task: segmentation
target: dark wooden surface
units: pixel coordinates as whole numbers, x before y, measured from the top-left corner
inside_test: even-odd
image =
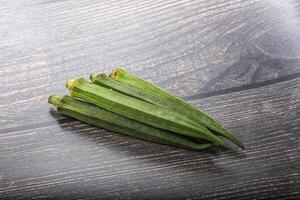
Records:
[[[300,2],[296,0],[223,0],[179,1],[175,0],[155,1],[122,1],[20,0],[1,0],[0,5],[0,192],[0,198],[21,199],[65,198],[72,199],[100,198],[105,199],[230,199],[300,199],[300,153],[299,149],[300,119]],[[72,76],[87,76],[91,73],[107,72],[116,67],[122,67],[173,92],[213,115],[229,129],[242,139],[247,149],[243,151],[234,148],[227,152],[213,150],[201,152],[194,152],[141,141],[101,130],[60,115],[46,103],[49,94],[66,94],[65,81]]]

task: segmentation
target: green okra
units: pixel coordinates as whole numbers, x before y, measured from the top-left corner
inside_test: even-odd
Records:
[[[163,106],[164,102],[161,102],[162,100],[154,94],[146,90],[142,90],[133,86],[125,84],[122,83],[109,77],[105,74],[97,74],[99,75],[90,74],[90,79],[93,83],[104,87],[109,88],[127,95],[133,97],[137,98],[156,105],[160,106],[164,108],[168,108],[168,110],[170,106],[167,105],[166,107]],[[169,105],[172,102],[168,102]]]
[[[69,116],[89,124],[111,131],[120,133],[129,136],[149,141],[183,148],[197,151],[208,148],[212,146],[212,144],[201,144],[190,139],[185,137],[180,136],[176,134],[160,129],[123,117],[119,115],[90,104],[80,101],[68,96],[61,97],[57,96],[50,96],[48,102],[52,104],[57,108],[59,112],[67,116]]]
[[[196,108],[165,90],[146,81],[140,78],[130,74],[125,71],[121,69],[116,69],[109,75],[110,79],[107,79],[105,76],[101,75],[99,77],[91,76],[91,79],[97,84],[103,85],[103,86],[117,90],[131,96],[142,99],[146,101],[154,104],[168,109],[181,114],[186,117],[198,123],[203,125],[213,132],[214,134],[225,137],[236,144],[240,147],[244,149],[244,146],[240,140],[220,124],[214,119],[206,113]],[[117,81],[122,84],[115,83]],[[111,79],[116,81],[111,81]]]
[[[98,106],[104,109],[115,113],[128,118],[159,128],[172,132],[194,138],[199,139],[203,139],[211,142],[219,146],[227,147],[227,145],[219,138],[204,127],[196,123],[191,120],[176,113],[141,100],[134,98],[113,90],[91,83],[81,78],[77,79],[72,79],[67,81],[67,87],[70,91],[70,95],[73,97],[79,98]]]

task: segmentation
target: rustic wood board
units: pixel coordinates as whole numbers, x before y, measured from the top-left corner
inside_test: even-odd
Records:
[[[300,199],[300,194],[300,135],[300,2],[296,0],[190,1],[167,0],[163,1],[118,1],[24,0],[7,1],[0,1],[0,195],[0,199],[37,199],[50,198],[73,199],[252,199],[272,198],[277,199]],[[196,106],[210,113],[244,141],[247,150],[242,151],[235,148],[227,152],[216,150],[194,152],[142,141],[108,132],[60,115],[46,103],[49,94],[66,94],[65,81],[72,76],[88,77],[90,73],[107,72],[116,67],[122,67],[177,94]]]

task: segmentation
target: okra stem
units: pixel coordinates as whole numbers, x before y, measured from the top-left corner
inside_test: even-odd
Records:
[[[93,105],[75,99],[67,96],[62,97],[56,96],[50,96],[48,101],[56,107],[60,113],[74,118],[84,122],[107,130],[117,132],[129,136],[149,141],[183,148],[193,150],[200,150],[211,147],[213,144],[201,144],[194,141],[188,138],[177,135],[176,134],[153,127],[147,125],[121,116],[111,112],[105,110]]]
[[[168,110],[146,102],[123,94],[113,90],[94,84],[88,82],[81,78],[79,79],[72,79],[67,82],[67,86],[70,91],[71,96],[79,98],[96,105],[102,108],[115,113],[134,120],[159,128],[169,131],[184,135],[190,137],[207,140],[212,142],[216,144],[227,148],[227,145],[219,138],[213,134],[206,128],[174,112]]]
[[[240,147],[244,149],[244,146],[240,140],[220,124],[214,119],[206,113],[193,107],[193,106],[184,101],[165,90],[146,81],[140,78],[130,74],[125,71],[121,69],[116,69],[108,76],[113,79],[123,84],[116,84],[115,82],[111,82],[102,75],[98,77],[93,76],[91,77],[95,83],[105,85],[110,88],[123,92],[131,96],[142,99],[149,102],[168,109],[181,114],[190,119],[209,128],[212,132],[216,134],[224,137],[228,139],[236,144]]]
[[[48,103],[50,103],[56,107],[57,108],[58,108],[61,101],[63,97],[59,96],[56,96],[52,95],[54,96],[49,96],[48,101]]]
[[[165,107],[161,105],[165,103],[163,102],[159,102],[162,100],[153,94],[148,91],[142,90],[138,88],[134,87],[130,85],[124,84],[107,76],[106,74],[101,74],[97,75],[91,74],[90,79],[93,83],[104,87],[109,88],[122,93],[129,96],[137,98],[142,100],[159,106],[165,108],[169,108],[169,106]],[[173,102],[168,102],[171,103]]]

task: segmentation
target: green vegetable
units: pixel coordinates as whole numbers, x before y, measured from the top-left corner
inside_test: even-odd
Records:
[[[110,88],[128,95],[134,97],[138,98],[151,103],[170,110],[182,115],[190,119],[199,124],[203,125],[213,132],[214,134],[222,136],[228,139],[236,144],[240,147],[244,149],[244,146],[238,138],[231,133],[215,120],[206,113],[195,108],[186,102],[175,96],[163,89],[135,76],[128,73],[121,69],[115,69],[109,76],[109,78],[102,74],[96,77],[97,76],[92,75],[91,78],[94,83],[101,85],[105,87]]]
[[[160,97],[146,90],[143,90],[127,84],[124,84],[107,76],[106,74],[102,74],[96,75],[90,74],[90,79],[93,83],[104,87],[109,88],[122,93],[126,95],[140,99],[145,101],[159,106],[164,108],[161,104],[165,104]],[[170,105],[168,105],[173,103],[171,102],[167,102],[167,106],[165,108],[166,108],[170,109]]]
[[[201,144],[194,141],[188,138],[160,129],[141,123],[137,121],[126,118],[119,115],[90,104],[80,101],[68,96],[61,97],[57,96],[50,96],[48,102],[52,104],[57,108],[59,112],[63,114],[74,118],[89,124],[129,136],[149,141],[173,146],[180,147],[192,150],[200,150],[208,148],[212,146],[211,144]]]
[[[70,95],[74,97],[82,99],[88,102],[98,106],[104,109],[137,121],[159,128],[189,137],[210,141],[220,146],[227,147],[227,145],[219,138],[212,133],[206,128],[179,114],[157,106],[141,100],[128,96],[116,91],[94,84],[88,82],[81,78],[76,80],[72,79],[67,81],[67,86],[70,91]]]

